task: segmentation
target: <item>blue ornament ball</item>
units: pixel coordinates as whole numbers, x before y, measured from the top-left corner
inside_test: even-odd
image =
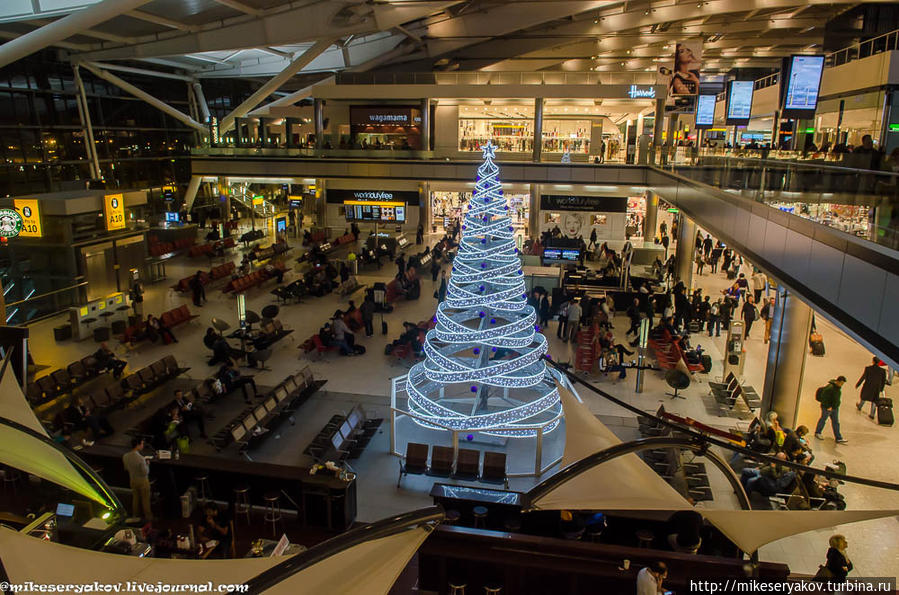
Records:
[[[481,268],[486,268],[486,263],[481,263]]]
[[[466,434],[466,440],[469,441],[473,441],[474,436],[472,434],[468,434],[467,436]]]
[[[476,348],[473,349],[473,353],[476,355],[478,355],[480,353],[480,349],[476,347]]]
[[[479,312],[479,317],[483,318],[485,316],[485,312],[481,311],[483,312]]]
[[[492,349],[492,352],[496,352],[497,350],[496,346],[495,348],[494,346]]]
[[[487,240],[486,239],[482,239],[481,242],[482,244],[486,244]]]
[[[496,323],[496,319],[494,318],[490,320],[491,325]]]
[[[475,386],[471,386],[470,390],[472,391],[470,392],[476,393],[477,391],[477,387]]]
[[[552,360],[552,356],[550,354],[546,354],[546,358],[550,360]]]

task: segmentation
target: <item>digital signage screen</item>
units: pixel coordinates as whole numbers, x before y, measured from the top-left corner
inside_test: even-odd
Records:
[[[404,223],[406,219],[406,205],[401,203],[382,203],[378,204],[364,203],[357,201],[355,203],[348,201],[344,206],[347,221],[378,222]]]
[[[742,81],[732,80],[728,86],[726,116],[726,124],[732,124],[743,125],[747,124],[750,118],[754,86],[754,81]]]
[[[787,60],[787,67],[786,86],[783,105],[784,117],[794,118],[807,117],[812,117],[816,109],[824,63],[824,56],[816,56],[794,55]]]
[[[696,102],[695,127],[699,129],[709,128],[713,126],[714,122],[716,99],[716,95],[698,95]]]

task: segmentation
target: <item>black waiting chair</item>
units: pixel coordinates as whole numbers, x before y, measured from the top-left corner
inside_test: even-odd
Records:
[[[403,475],[414,474],[420,475],[427,473],[428,469],[427,461],[428,453],[428,444],[408,442],[405,457],[399,461],[400,470],[397,485],[399,488]]]
[[[478,481],[480,474],[480,451],[473,449],[459,449],[457,458],[455,471],[452,477],[457,480]]]
[[[452,476],[453,472],[453,447],[435,446],[432,447],[431,460],[431,464],[427,474],[432,476],[448,478]]]

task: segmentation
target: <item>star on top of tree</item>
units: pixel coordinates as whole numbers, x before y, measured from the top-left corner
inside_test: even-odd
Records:
[[[492,141],[488,141],[482,148],[483,156],[484,159],[495,159],[495,153],[496,147],[492,143]]]

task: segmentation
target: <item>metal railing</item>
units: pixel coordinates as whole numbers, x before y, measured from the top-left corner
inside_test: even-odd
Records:
[[[842,65],[860,59],[888,51],[896,50],[899,46],[899,30],[895,30],[868,40],[857,43],[827,55],[825,58],[825,67],[827,68]]]
[[[353,73],[344,72],[336,75],[336,84],[341,85],[499,85],[580,85],[629,84],[654,85],[657,81],[657,74],[653,72],[632,72],[628,73],[544,71],[526,72],[492,71],[474,71],[458,72],[382,73],[377,72]]]
[[[23,325],[39,321],[58,314],[73,306],[81,303],[79,289],[88,285],[86,281],[77,284],[36,295],[31,295],[23,299],[6,303],[4,316],[7,325]]]
[[[703,150],[692,156],[688,150],[684,153],[664,156],[664,169],[685,177],[744,197],[895,250],[899,250],[899,220],[893,215],[899,207],[899,173],[872,169],[872,154],[842,153],[803,159],[800,152],[772,151],[747,151]]]

